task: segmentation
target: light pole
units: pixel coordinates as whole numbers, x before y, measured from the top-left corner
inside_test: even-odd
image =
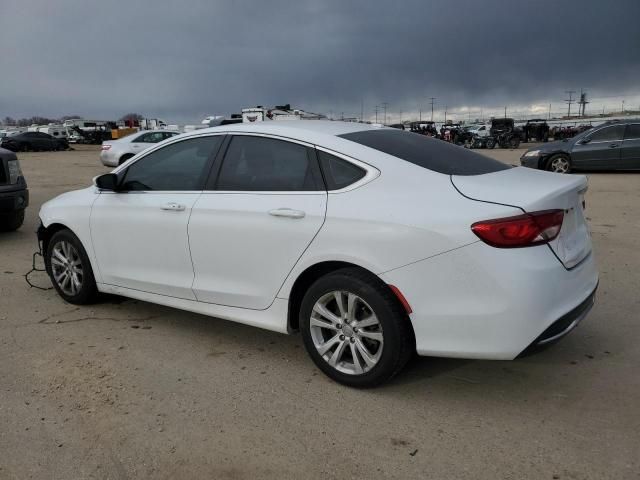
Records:
[[[387,107],[388,103],[387,102],[383,102],[384,117],[384,122],[385,126],[387,122]]]

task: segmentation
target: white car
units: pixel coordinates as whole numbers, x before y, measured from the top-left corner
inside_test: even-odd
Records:
[[[466,130],[470,133],[475,136],[481,137],[485,137],[489,136],[490,132],[490,125],[485,124],[483,125],[475,125],[471,126]]]
[[[109,173],[96,178],[94,186],[62,195],[42,205],[38,234],[50,278],[61,297],[74,305],[92,302],[99,292],[126,296],[284,333],[300,331],[311,358],[331,379],[360,388],[379,384],[400,371],[412,354],[485,359],[513,359],[529,348],[555,341],[575,327],[591,308],[599,279],[584,214],[585,177],[562,175],[507,165],[452,145],[417,134],[364,124],[320,121],[293,121],[230,125],[200,130],[166,140]]]
[[[148,148],[152,145],[177,135],[180,132],[165,130],[152,130],[150,131],[144,131],[129,135],[120,139],[105,141],[102,144],[100,155],[101,162],[106,166],[115,167],[120,165],[137,154]]]

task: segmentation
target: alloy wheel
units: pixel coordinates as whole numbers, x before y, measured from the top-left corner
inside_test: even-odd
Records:
[[[384,340],[382,326],[373,309],[360,297],[353,293],[345,291],[331,291],[318,299],[313,308],[310,320],[310,332],[313,343],[320,356],[332,367],[340,372],[353,375],[361,375],[371,370],[378,362],[382,354]]]
[[[557,173],[567,173],[569,170],[569,163],[567,159],[563,157],[558,157],[553,160],[551,164],[551,171]]]
[[[76,248],[69,242],[64,240],[59,242],[53,247],[51,257],[51,266],[54,280],[58,286],[66,295],[73,296],[77,295],[81,290],[84,278],[84,272],[81,258]]]

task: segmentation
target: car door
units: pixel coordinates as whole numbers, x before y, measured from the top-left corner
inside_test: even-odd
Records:
[[[146,154],[118,174],[121,178],[118,192],[101,192],[93,205],[90,220],[92,240],[100,272],[104,283],[162,295],[196,300],[191,288],[194,276],[187,235],[187,227],[193,206],[200,195],[214,156],[222,142],[222,135],[193,137],[165,145]]]
[[[616,124],[604,127],[597,130],[580,140],[572,147],[571,156],[572,163],[575,168],[594,169],[598,169],[603,170],[620,168],[621,149],[624,135],[625,125]]]
[[[636,124],[628,124],[626,130],[621,152],[621,168],[626,169],[640,169],[640,123]]]
[[[251,309],[265,309],[269,307],[287,276],[320,229],[325,219],[327,195],[314,152],[310,145],[271,137],[246,134],[238,134],[229,138],[225,154],[219,156],[206,189],[194,206],[188,230],[195,275],[193,289],[198,301]]]

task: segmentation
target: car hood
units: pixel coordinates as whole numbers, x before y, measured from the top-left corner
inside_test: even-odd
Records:
[[[544,143],[544,144],[529,148],[526,152],[537,150],[541,151],[543,153],[550,153],[554,152],[563,151],[568,152],[574,143],[573,139],[569,139],[567,140],[562,140]]]

